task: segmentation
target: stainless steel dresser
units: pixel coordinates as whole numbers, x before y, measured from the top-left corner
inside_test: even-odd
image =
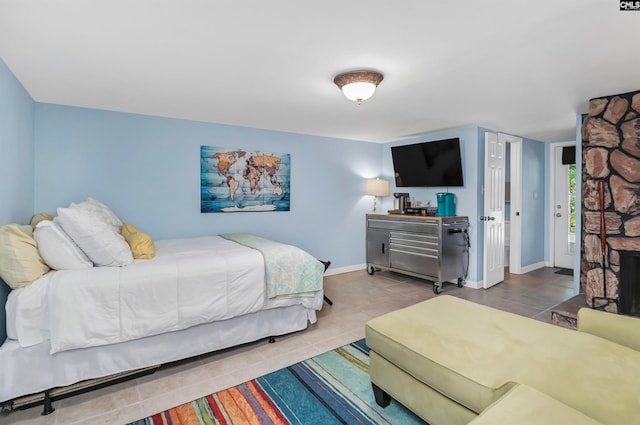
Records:
[[[469,263],[469,237],[468,232],[469,222],[467,217],[460,216],[452,217],[442,217],[384,214],[366,214],[366,252],[367,270],[369,274],[384,269],[434,281],[433,291],[437,294],[441,293],[443,282],[455,280],[460,288],[464,285]]]

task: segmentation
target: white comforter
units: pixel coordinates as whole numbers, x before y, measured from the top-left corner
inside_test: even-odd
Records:
[[[17,339],[21,346],[34,345],[50,339],[52,353],[72,349],[111,344],[182,329],[202,323],[231,318],[263,309],[296,304],[300,304],[319,310],[318,297],[299,297],[271,300],[266,298],[264,262],[260,252],[219,237],[206,237],[189,239],[156,241],[156,258],[149,260],[138,260],[126,267],[96,267],[92,269],[51,271],[30,286],[11,292],[9,304],[16,323],[9,322],[9,337]]]

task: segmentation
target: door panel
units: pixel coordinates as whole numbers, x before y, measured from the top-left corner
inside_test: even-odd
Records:
[[[504,280],[504,251],[505,235],[504,231],[505,187],[505,142],[500,140],[497,134],[486,132],[485,137],[484,213],[481,218],[484,223],[484,248],[483,265],[484,287],[488,288]]]
[[[389,231],[387,230],[367,229],[367,262],[382,266],[389,267]]]
[[[555,148],[554,156],[555,178],[553,214],[554,238],[554,266],[564,268],[572,269],[574,264],[575,229],[571,226],[575,221],[575,184],[570,185],[570,170],[575,177],[575,165],[562,164],[562,155],[563,147],[559,146]]]

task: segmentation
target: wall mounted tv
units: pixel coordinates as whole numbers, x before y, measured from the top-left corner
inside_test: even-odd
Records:
[[[459,138],[448,139],[415,144],[391,147],[396,187],[448,187],[463,186],[463,177]]]

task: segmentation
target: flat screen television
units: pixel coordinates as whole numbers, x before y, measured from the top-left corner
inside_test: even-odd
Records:
[[[463,186],[463,177],[459,138],[448,139],[401,146],[395,146],[391,148],[393,162],[396,187],[448,187]]]

